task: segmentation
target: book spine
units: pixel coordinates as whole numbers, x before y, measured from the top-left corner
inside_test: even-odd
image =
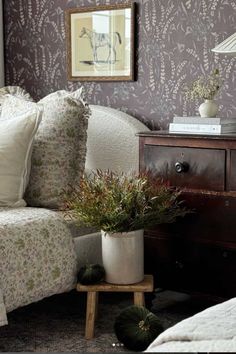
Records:
[[[220,124],[221,122],[221,118],[210,118],[192,117],[174,117],[173,119],[173,123],[184,124],[205,124],[209,125],[216,124]]]
[[[219,134],[222,132],[222,128],[221,125],[216,125],[218,124],[213,125],[201,124],[186,124],[170,123],[169,126],[169,131],[172,132],[183,132],[202,133],[206,133]]]

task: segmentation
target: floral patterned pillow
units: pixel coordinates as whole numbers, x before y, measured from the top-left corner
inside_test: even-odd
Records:
[[[80,177],[83,173],[84,169],[86,153],[87,129],[90,110],[81,97],[81,89],[74,92],[61,91],[48,95],[37,103],[34,103],[11,96],[6,98],[1,109],[5,116],[12,117],[17,111],[26,109],[31,105],[39,105],[43,107],[43,113],[42,120],[38,129],[33,146],[32,159],[32,164],[29,183],[24,199],[31,206],[37,206],[55,209],[63,209],[64,197],[64,192],[71,186],[78,182]]]

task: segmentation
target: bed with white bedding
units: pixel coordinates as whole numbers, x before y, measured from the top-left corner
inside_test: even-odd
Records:
[[[82,230],[76,226],[74,221],[65,221],[61,212],[55,212],[47,209],[26,207],[24,208],[0,208],[0,326],[7,323],[6,313],[25,305],[51,295],[67,291],[74,288],[77,268],[87,262],[96,262],[101,263],[101,240],[100,233],[90,229]],[[146,126],[136,119],[124,113],[111,108],[99,106],[91,106],[92,115],[89,120],[86,165],[86,172],[99,168],[125,171],[138,169],[138,140],[135,134],[140,131],[149,130]]]
[[[71,290],[75,285],[77,269],[77,257],[71,232],[65,223],[62,217],[53,211],[41,208],[34,208],[25,207],[16,209],[8,208],[0,208],[0,267],[1,271],[0,276],[0,324],[3,325],[7,323],[6,318],[6,313],[23,306],[54,294],[65,292]]]
[[[236,298],[234,298],[225,302],[209,308],[179,323],[163,332],[147,349],[146,352],[152,352],[159,353],[170,352],[174,353],[181,352],[236,352]]]

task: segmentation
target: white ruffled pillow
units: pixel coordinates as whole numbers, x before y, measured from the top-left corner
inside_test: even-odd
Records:
[[[42,114],[42,110],[36,109],[16,115],[10,119],[2,114],[0,124],[0,207],[19,207],[27,205],[23,199],[24,193],[27,185],[30,165],[33,140],[41,120]]]
[[[4,101],[9,94],[19,98],[25,99],[23,100],[33,101],[33,99],[27,91],[22,88],[18,86],[6,86],[1,88],[0,89],[0,112],[1,114],[1,109],[4,102]]]

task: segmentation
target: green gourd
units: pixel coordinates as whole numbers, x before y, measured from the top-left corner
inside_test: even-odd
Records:
[[[96,284],[103,280],[105,276],[105,272],[104,267],[98,264],[89,264],[80,268],[79,272],[78,273],[78,277],[77,277],[79,282],[84,285],[89,285]]]
[[[124,344],[127,349],[134,351],[144,351],[163,330],[163,328],[160,323],[156,315],[152,313],[144,307],[140,306],[130,306],[123,310],[120,314],[116,319],[114,327],[115,332],[117,337],[120,342]]]

